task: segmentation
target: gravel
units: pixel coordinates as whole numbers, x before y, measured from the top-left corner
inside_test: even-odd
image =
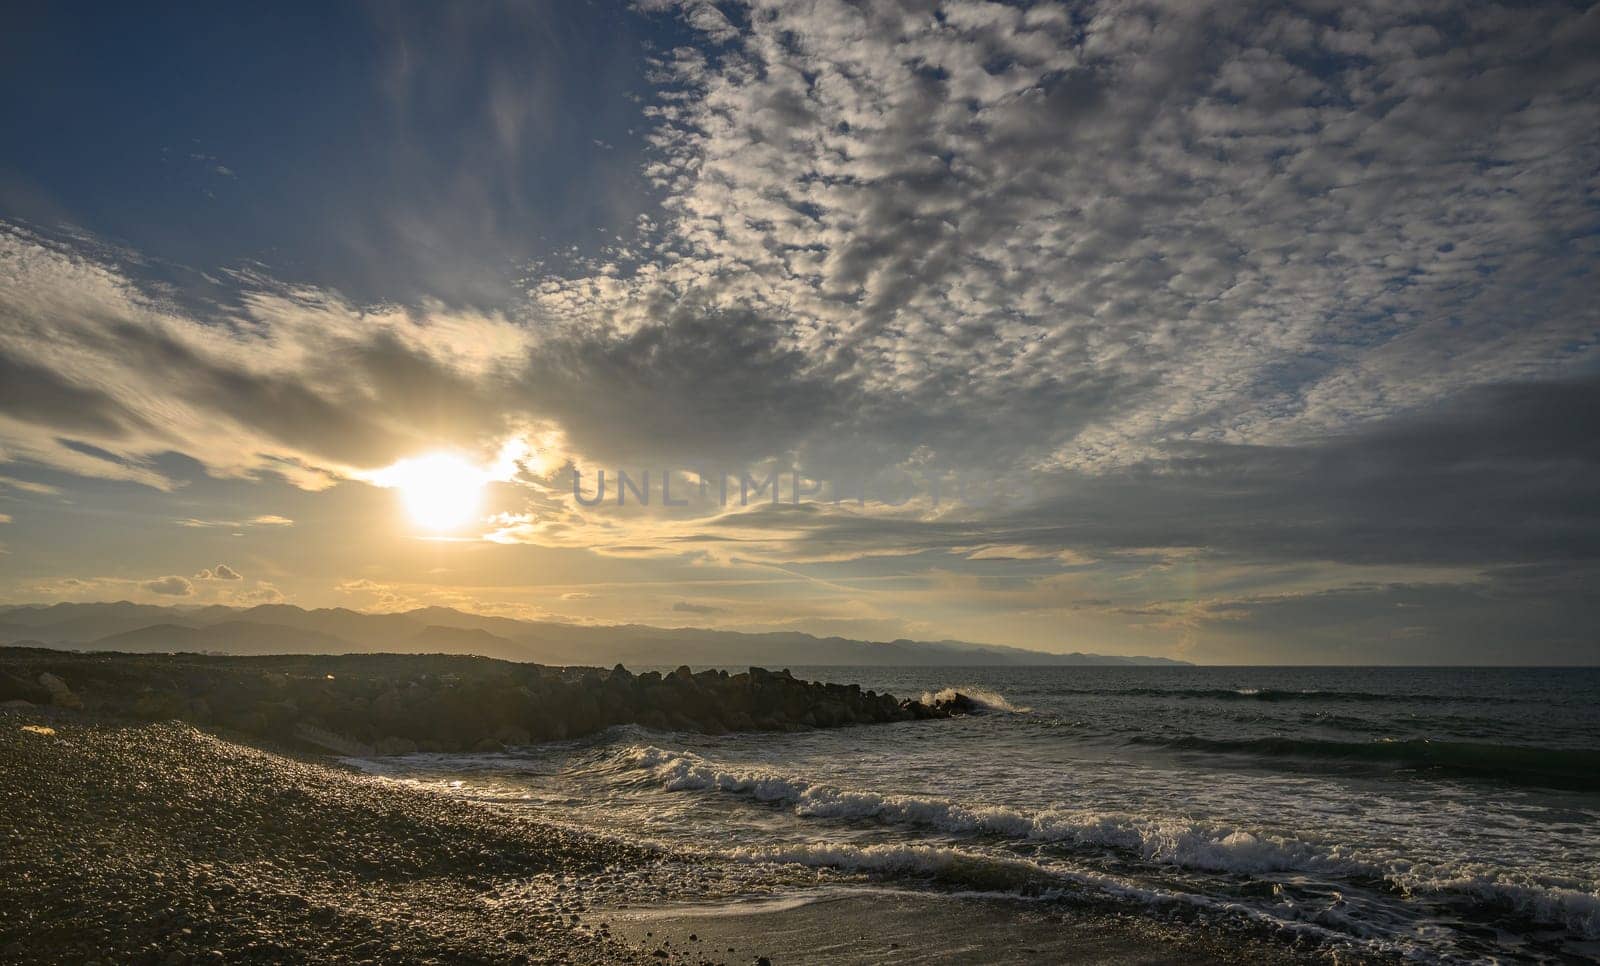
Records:
[[[632,881],[662,856],[646,850],[513,817],[456,797],[231,743],[177,722],[127,726],[53,708],[0,709],[0,962],[176,964],[222,962],[611,963],[659,961],[615,938],[588,910],[585,891],[615,895],[613,880]]]

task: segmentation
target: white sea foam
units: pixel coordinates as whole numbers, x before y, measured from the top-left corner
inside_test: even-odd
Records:
[[[1383,878],[1405,893],[1449,894],[1507,908],[1534,921],[1559,926],[1584,939],[1600,939],[1600,894],[1580,888],[1508,878],[1496,873],[1418,865],[1391,857],[1366,856],[1338,843],[1312,841],[1233,826],[1177,818],[1083,809],[1025,810],[1002,805],[965,804],[940,798],[852,790],[758,769],[714,763],[693,754],[636,745],[623,753],[627,760],[669,791],[718,791],[785,806],[801,818],[878,821],[959,834],[994,835],[1012,839],[1111,848],[1133,853],[1152,864],[1235,875],[1286,872]],[[888,873],[938,874],[955,864],[979,862],[979,853],[930,845],[859,846],[840,844],[810,844],[777,850],[741,849],[734,856],[743,861],[790,861]],[[1164,895],[1127,882],[1075,872],[1070,877],[1106,891],[1147,900]],[[985,855],[982,862],[1016,862],[1000,870],[1021,874],[1039,870],[1036,864]]]
[[[1562,927],[1570,933],[1588,940],[1600,940],[1600,893],[1573,887],[1556,886],[1523,880],[1499,872],[1420,869],[1414,869],[1392,876],[1396,884],[1410,894],[1447,894],[1468,896],[1485,905],[1506,907],[1516,914],[1538,923]]]
[[[920,698],[921,703],[930,705],[955,699],[958,695],[966,697],[975,704],[987,710],[1011,713],[1028,713],[1030,708],[1014,705],[999,693],[991,690],[969,686],[945,687],[937,692],[923,692]]]
[[[1335,846],[1321,846],[1300,840],[1219,825],[1081,809],[1024,810],[1002,805],[969,805],[940,798],[855,791],[775,773],[714,764],[694,755],[647,746],[630,749],[632,760],[669,791],[708,790],[747,795],[760,801],[788,805],[800,817],[852,820],[871,819],[894,824],[921,826],[949,833],[998,835],[1009,838],[1110,847],[1138,853],[1147,861],[1209,871],[1249,873],[1284,870],[1371,873],[1378,871]]]
[[[790,864],[872,873],[947,878],[966,886],[959,895],[1015,896],[1017,887],[1034,884],[1033,898],[1053,900],[1074,887],[1150,907],[1195,907],[1228,914],[1325,944],[1331,950],[1345,949],[1367,954],[1415,956],[1419,951],[1412,943],[1384,938],[1353,936],[1318,924],[1283,915],[1208,896],[1144,885],[1127,878],[1016,857],[1003,857],[957,847],[909,844],[857,844],[833,842],[825,843],[796,843],[771,847],[740,847],[718,854],[747,865]]]

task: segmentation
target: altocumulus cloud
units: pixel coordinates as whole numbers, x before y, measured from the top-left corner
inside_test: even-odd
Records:
[[[939,11],[882,3],[754,4],[731,21],[696,3],[683,12],[707,43],[661,56],[649,175],[662,191],[665,218],[592,275],[539,281],[529,306],[502,313],[361,308],[331,294],[244,275],[239,300],[218,318],[192,319],[139,289],[113,254],[11,228],[3,236],[0,356],[7,396],[0,430],[13,454],[78,472],[166,485],[151,455],[183,451],[222,476],[275,472],[313,488],[430,446],[558,427],[578,456],[705,455],[749,460],[789,453],[820,471],[861,458],[1094,470],[1161,456],[1171,442],[1289,443],[1404,411],[1486,382],[1554,376],[1583,364],[1595,341],[1595,209],[1581,190],[1596,167],[1598,14],[1560,5],[1458,11],[1386,3],[1260,10],[1249,4],[1098,4],[1076,15],[1056,6],[947,5]]]
[[[786,460],[822,476],[869,464],[1026,474],[1039,497],[1027,505],[866,513],[830,508],[611,519],[615,547],[825,561],[888,555],[943,565],[1004,560],[1031,573],[1125,558],[1212,557],[1232,564],[1445,567],[1456,582],[1418,593],[1444,607],[1498,594],[1514,609],[1539,587],[1567,595],[1600,546],[1588,494],[1600,483],[1592,439],[1570,429],[1594,411],[1600,253],[1600,9],[1561,4],[1103,2],[1084,6],[862,2],[651,3],[642,15],[680,18],[699,42],[656,55],[645,174],[660,195],[659,215],[580,270],[534,278],[523,302],[493,310],[355,305],[337,293],[235,272],[236,297],[204,318],[175,305],[122,253],[12,225],[0,232],[0,442],[8,456],[75,473],[171,487],[158,456],[181,452],[220,477],[279,475],[306,489],[325,487],[432,447],[468,444],[493,454],[510,438],[545,440],[555,464]],[[496,538],[585,547],[596,539],[584,516],[530,491],[531,512],[510,518]],[[1241,591],[1195,619],[1272,622],[1295,607]],[[1297,612],[1379,605],[1412,583],[1374,583],[1345,595],[1323,588]],[[1514,578],[1508,568],[1555,565],[1566,577]]]

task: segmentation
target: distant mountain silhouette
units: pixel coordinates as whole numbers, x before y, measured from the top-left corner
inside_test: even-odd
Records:
[[[459,653],[559,665],[614,665],[773,666],[1182,665],[1186,663],[1160,658],[1053,653],[951,640],[873,642],[792,632],[755,633],[632,625],[599,626],[517,620],[434,607],[395,613],[365,613],[342,608],[308,610],[284,603],[236,609],[217,605],[200,608],[141,605],[125,602],[0,606],[0,643],[29,640],[60,646],[123,651],[199,651],[242,654],[374,652]]]
[[[221,652],[232,654],[335,653],[363,650],[338,637],[305,629],[246,621],[225,621],[202,627],[192,627],[173,624],[160,624],[107,636],[91,642],[94,649],[130,652],[170,651]]]

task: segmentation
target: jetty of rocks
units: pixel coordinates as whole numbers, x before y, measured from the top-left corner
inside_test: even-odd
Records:
[[[216,730],[349,756],[435,751],[481,751],[581,736],[622,724],[691,732],[783,731],[947,717],[967,710],[958,700],[926,704],[848,685],[803,681],[784,670],[712,670],[633,673],[624,668],[555,667],[469,656],[385,654],[234,656],[66,652],[42,648],[0,647],[0,701],[45,704],[140,720],[180,720]]]

